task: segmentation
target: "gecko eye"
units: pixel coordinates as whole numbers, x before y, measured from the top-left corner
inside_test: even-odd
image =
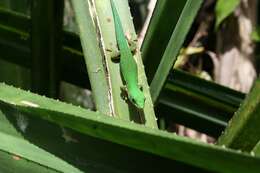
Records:
[[[137,103],[135,99],[132,99],[132,101],[135,105]]]

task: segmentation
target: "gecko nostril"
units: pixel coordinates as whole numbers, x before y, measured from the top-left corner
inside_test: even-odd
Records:
[[[107,22],[111,23],[109,22],[111,22],[111,18],[107,18]]]

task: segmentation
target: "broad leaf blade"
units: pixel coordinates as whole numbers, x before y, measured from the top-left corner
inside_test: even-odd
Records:
[[[256,81],[251,91],[248,95],[247,97],[233,117],[230,121],[227,128],[218,140],[218,144],[220,145],[224,145],[231,148],[237,149],[241,149],[241,150],[250,152],[260,139],[260,130],[259,126],[260,122],[260,93],[259,95],[260,87],[260,80],[256,80]]]
[[[186,3],[181,15],[168,44],[161,61],[159,66],[152,81],[150,90],[151,90],[152,99],[154,103],[156,102],[165,83],[169,73],[173,66],[175,62],[180,49],[188,33],[196,15],[203,1],[201,0],[188,0]]]
[[[0,137],[1,141],[0,146],[0,150],[3,152],[9,153],[13,155],[14,159],[17,159],[14,157],[21,157],[29,162],[36,163],[34,164],[42,165],[43,173],[44,171],[44,167],[52,170],[56,172],[65,172],[69,173],[73,172],[77,173],[81,173],[81,171],[76,168],[75,168],[64,161],[45,151],[31,144],[23,139],[8,135],[0,132]],[[13,168],[17,171],[18,168]]]
[[[251,152],[251,154],[255,155],[259,157],[260,157],[260,141],[259,141]]]
[[[109,93],[109,88],[107,78],[105,72],[103,56],[101,50],[99,46],[98,35],[95,28],[91,15],[90,7],[88,1],[80,0],[73,0],[72,3],[75,11],[77,24],[79,29],[81,43],[83,50],[85,62],[86,66],[87,66],[88,74],[92,88],[93,95],[96,105],[97,110],[103,113],[103,114],[112,116],[111,107],[112,107],[111,102],[109,102],[110,97]]]
[[[45,98],[1,84],[0,87],[0,103],[6,106],[16,108],[21,112],[25,112],[33,116],[40,117],[46,120],[68,127],[85,134],[98,138],[116,143],[150,153],[152,153],[167,158],[183,162],[209,170],[217,172],[229,173],[233,172],[242,173],[246,172],[257,173],[260,168],[260,158],[255,157],[255,158],[247,154],[243,154],[229,149],[206,144],[158,130],[145,127],[145,126],[136,124],[110,117],[104,116],[98,113],[90,111],[70,105],[53,100]],[[249,165],[251,169],[247,169]]]
[[[227,125],[228,122],[243,100],[245,96],[244,94],[225,87],[217,84],[197,77],[189,74],[185,72],[175,69],[169,76],[168,80],[164,88],[160,97],[159,102],[157,106],[158,116],[167,120],[167,124],[171,122],[181,124],[212,136],[218,137]]]
[[[164,52],[170,39],[172,33],[178,21],[187,0],[164,0],[162,1],[157,1],[149,26],[145,35],[144,41],[143,41],[141,49],[147,77],[149,85],[151,83],[155,73],[158,67]]]

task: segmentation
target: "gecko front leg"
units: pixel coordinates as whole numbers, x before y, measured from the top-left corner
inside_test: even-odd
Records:
[[[133,54],[135,54],[135,53],[137,49],[137,41],[139,41],[135,38],[133,37],[135,36],[131,36],[130,32],[126,32],[125,36],[128,43],[130,49]]]
[[[112,60],[115,61],[120,59],[120,53],[118,49],[119,48],[115,48],[111,49],[112,48],[106,48],[106,50],[109,54]]]
[[[110,56],[113,61],[118,61],[120,58],[120,52],[118,46],[118,44],[115,49],[115,47],[111,48],[107,48],[106,51],[109,52]],[[130,34],[125,34],[126,39],[128,43],[130,49],[133,54],[135,54],[135,53],[137,49],[137,39],[132,39],[130,38]]]

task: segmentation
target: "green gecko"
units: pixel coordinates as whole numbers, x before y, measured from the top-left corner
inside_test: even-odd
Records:
[[[130,48],[127,41],[126,40],[122,25],[120,19],[118,12],[115,5],[114,0],[110,0],[114,19],[114,21],[116,36],[117,43],[120,51],[120,70],[122,74],[123,78],[125,82],[129,100],[139,109],[143,109],[145,104],[145,98],[144,94],[140,89],[138,83],[138,76],[137,65],[134,59]]]

